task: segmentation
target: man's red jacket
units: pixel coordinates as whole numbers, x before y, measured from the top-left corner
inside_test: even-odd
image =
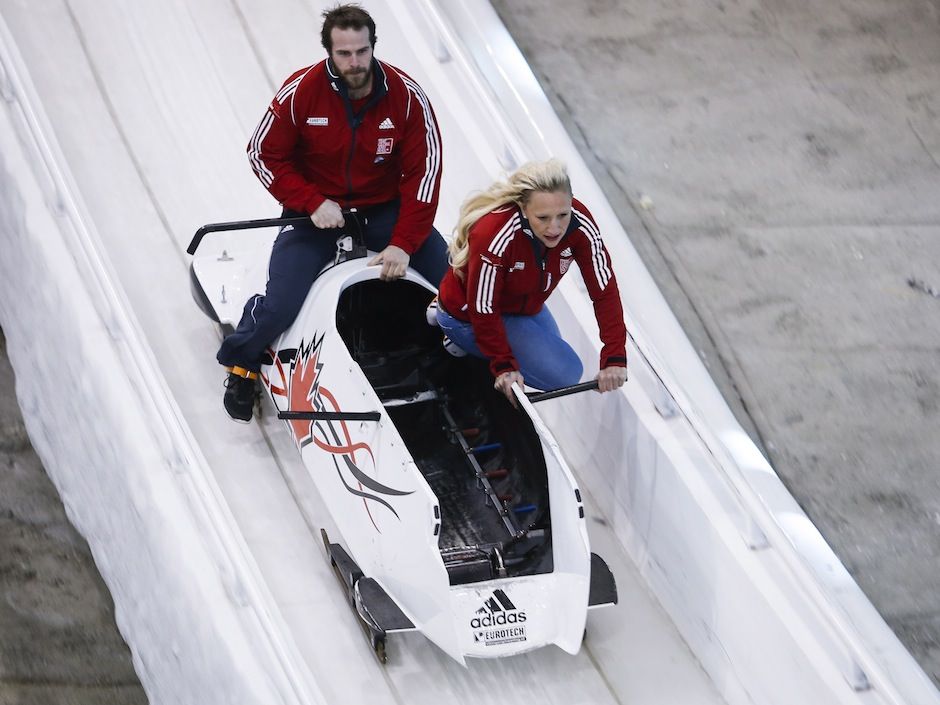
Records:
[[[285,208],[311,214],[328,198],[345,207],[363,207],[401,199],[400,213],[389,243],[413,254],[431,231],[437,207],[441,174],[441,139],[433,110],[423,90],[407,74],[384,62],[373,60],[373,91],[368,98],[350,102],[346,85],[328,59],[290,75],[271,103],[247,147],[252,168],[265,187]]]
[[[555,247],[547,249],[536,239],[520,209],[514,205],[495,210],[484,216],[471,227],[469,235],[469,259],[462,269],[463,279],[457,277],[453,269],[449,269],[440,285],[439,303],[450,316],[472,323],[478,348],[490,361],[490,368],[494,376],[519,368],[508,343],[501,314],[537,314],[573,261],[577,263],[593,303],[603,345],[599,367],[626,366],[626,331],[620,297],[610,258],[593,217],[583,204],[573,198],[571,222],[565,235]]]

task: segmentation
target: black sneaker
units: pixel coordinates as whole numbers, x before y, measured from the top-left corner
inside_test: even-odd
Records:
[[[252,418],[255,401],[258,395],[257,380],[249,378],[230,372],[224,383],[226,388],[223,400],[225,410],[233,420],[244,423],[249,423]]]

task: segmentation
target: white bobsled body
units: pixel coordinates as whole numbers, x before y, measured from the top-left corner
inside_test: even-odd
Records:
[[[551,644],[576,654],[583,638],[588,607],[616,602],[616,592],[607,565],[590,551],[580,491],[555,442],[526,396],[517,392],[518,410],[494,391],[483,361],[452,357],[442,348],[440,330],[427,324],[425,310],[436,291],[412,269],[400,282],[380,282],[377,269],[358,257],[326,269],[314,283],[294,324],[270,346],[260,372],[264,387],[285,423],[346,547],[330,555],[369,629],[381,636],[384,661],[384,634],[414,627],[455,659],[508,656]],[[194,260],[193,276],[223,327],[236,326],[241,306],[217,305],[229,263],[212,254]]]

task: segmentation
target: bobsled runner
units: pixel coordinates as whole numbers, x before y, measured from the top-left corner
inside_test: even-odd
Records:
[[[322,533],[328,556],[378,658],[385,663],[387,635],[416,629],[460,663],[467,657],[502,657],[553,644],[573,654],[581,648],[588,609],[617,603],[616,585],[606,562],[590,551],[582,494],[556,443],[532,403],[594,386],[595,382],[530,397],[516,389],[517,409],[495,390],[485,362],[469,357],[456,358],[443,348],[440,329],[429,324],[425,313],[436,288],[410,268],[402,280],[381,282],[356,232],[339,239],[336,260],[317,277],[294,324],[269,346],[261,371],[262,385],[291,436],[342,538],[342,546]],[[201,248],[191,267],[194,298],[206,313],[228,331],[237,324],[246,297],[262,288],[270,238],[244,251],[228,236],[218,236]],[[193,255],[207,232],[289,224],[285,218],[203,226],[188,248]],[[356,213],[348,214],[347,229],[355,231]]]

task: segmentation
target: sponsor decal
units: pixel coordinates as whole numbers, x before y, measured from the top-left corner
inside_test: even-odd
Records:
[[[307,125],[316,126],[328,126],[328,117],[309,117],[305,120]]]
[[[394,138],[379,138],[377,141],[376,155],[388,155],[392,153]]]
[[[523,270],[525,267],[525,262],[523,261],[517,261],[510,269],[510,271]]]
[[[385,497],[391,498],[412,494],[412,491],[401,491],[383,484],[374,479],[376,468],[374,453],[368,443],[354,440],[345,420],[323,420],[295,419],[288,421],[297,446],[301,450],[312,443],[328,454],[343,486],[349,493],[362,498],[363,507],[376,531],[381,533],[373,516],[370,502],[384,507],[400,520],[398,513]],[[276,385],[263,368],[261,376],[263,382],[277,402],[278,397],[286,399],[288,410],[306,412],[338,412],[343,411],[334,394],[322,384],[321,375],[325,365],[322,359],[323,334],[308,343],[302,339],[298,348],[283,349],[275,353],[270,347],[261,365],[271,365],[280,380]]]
[[[294,226],[289,224],[289,225],[284,226],[280,231],[281,234],[294,230]]]
[[[502,589],[495,589],[492,594],[474,614],[470,621],[470,625],[474,636],[474,642],[490,646],[526,641],[526,613],[516,607]]]
[[[559,255],[563,258],[569,258],[573,257],[573,253],[570,247],[566,247]]]
[[[394,129],[395,126],[389,117],[387,117],[379,124],[379,129],[382,130]]]

